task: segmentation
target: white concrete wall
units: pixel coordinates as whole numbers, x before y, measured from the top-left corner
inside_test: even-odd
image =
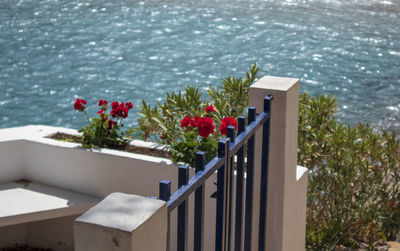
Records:
[[[48,220],[33,222],[25,224],[26,226],[26,243],[31,246],[36,247],[48,248],[57,251],[74,251],[73,228],[73,221],[80,215],[73,215],[75,216],[62,217]]]
[[[21,245],[22,244],[26,244],[26,226],[25,224],[22,224],[18,225],[4,227],[0,227],[0,248],[5,247],[11,247],[16,245],[17,244]]]
[[[92,150],[88,149],[83,149],[78,146],[66,147],[62,147],[33,142],[27,142],[27,148],[25,157],[30,163],[26,165],[25,172],[25,177],[30,180],[60,187],[100,197],[104,197],[113,192],[118,192],[131,193],[144,196],[154,195],[158,195],[158,182],[163,179],[172,179],[175,188],[177,183],[177,167],[168,160],[118,151],[103,149]]]
[[[24,147],[27,141],[19,140],[14,141],[0,142],[0,161],[1,159],[0,168],[0,183],[8,182],[15,180],[19,180],[23,178],[23,163],[25,154]]]
[[[4,247],[13,247],[17,245],[28,245],[34,247],[50,248],[50,249],[58,251],[70,251],[74,250],[73,233],[73,222],[79,215],[62,217],[49,220],[39,221],[27,223],[4,227],[0,227],[0,249]]]
[[[76,131],[53,127],[43,126],[29,126],[20,128],[0,129],[0,156],[9,158],[5,165],[0,165],[0,172],[6,171],[10,174],[0,176],[4,178],[3,182],[24,178],[33,181],[77,192],[104,198],[111,193],[120,192],[145,196],[154,195],[158,197],[159,181],[165,179],[172,180],[172,192],[177,190],[178,167],[167,159],[159,158],[107,149],[83,149],[78,144],[53,140],[43,137],[58,131],[74,134]],[[215,175],[206,182],[205,196],[206,200],[205,211],[205,230],[205,250],[212,250],[214,246],[215,224],[215,199],[210,197],[216,190],[214,183],[216,179]],[[171,215],[171,250],[176,250],[176,212]],[[192,249],[193,227],[193,214],[189,213],[189,248]],[[191,197],[190,212],[193,212],[193,198]],[[190,170],[190,177],[194,174],[194,170]],[[2,239],[0,234],[0,244]]]

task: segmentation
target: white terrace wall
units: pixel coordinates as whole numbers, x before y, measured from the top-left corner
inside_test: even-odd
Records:
[[[11,180],[15,180],[22,179],[23,175],[23,169],[24,153],[23,151],[25,142],[21,140],[12,141],[0,142],[0,158],[1,162],[0,167],[0,183],[7,182]]]
[[[165,179],[172,180],[172,191],[177,190],[178,167],[167,159],[100,148],[96,149],[84,149],[78,144],[53,140],[45,137],[56,132],[63,132],[76,135],[76,131],[62,128],[43,126],[29,126],[17,128],[5,129],[0,130],[0,160],[7,160],[0,167],[0,184],[16,180],[25,179],[36,182],[102,198],[114,192],[140,195],[145,197],[158,195],[159,181]],[[206,203],[206,212],[207,218],[205,228],[210,230],[205,233],[206,245],[207,250],[211,250],[214,246],[215,199],[210,197],[216,190],[215,177],[211,177],[207,182],[205,191]],[[39,223],[30,223],[10,227],[0,228],[0,247],[4,246],[1,241],[9,242],[12,238],[1,237],[1,233],[14,231],[13,239],[34,239],[29,237],[35,232],[27,230],[36,228]],[[65,251],[73,244],[72,235],[72,220],[63,227],[69,231],[66,238],[61,242],[67,243]],[[176,239],[176,224],[171,224],[171,239]],[[189,219],[189,226],[193,226],[193,215]],[[175,249],[176,242],[171,241],[171,250]],[[62,219],[47,222],[49,226]],[[193,236],[193,228],[190,227],[189,236]],[[45,244],[50,241],[44,238],[41,244]],[[173,221],[176,217],[176,212],[170,217]],[[39,244],[40,238],[36,238],[36,243]],[[189,210],[193,210],[193,202]],[[193,169],[190,176],[194,174]]]

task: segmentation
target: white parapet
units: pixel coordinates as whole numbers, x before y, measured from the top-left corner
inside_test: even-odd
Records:
[[[139,196],[120,193],[112,193],[99,203],[74,221],[74,233],[75,251],[108,251],[112,250],[117,251],[165,251],[167,240],[168,214],[166,205],[164,201]]]

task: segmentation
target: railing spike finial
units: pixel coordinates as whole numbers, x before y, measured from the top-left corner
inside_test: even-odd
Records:
[[[206,153],[203,151],[198,151],[197,153],[196,151],[195,162],[195,169],[197,173],[200,170],[204,169],[204,167],[206,163]]]
[[[226,138],[222,138],[224,139],[220,139],[218,142],[218,158],[223,158],[225,154],[225,148],[227,143]]]
[[[169,180],[162,180],[161,182],[160,180],[159,191],[159,196],[160,200],[162,200],[167,202],[170,198],[171,192],[171,181]]]
[[[268,94],[268,95],[264,97],[264,105],[263,109],[265,113],[270,113],[271,109],[271,101],[273,100],[273,96],[270,94]]]
[[[233,126],[228,126],[227,129],[227,136],[230,140],[232,144],[233,143],[235,142],[235,127]]]
[[[246,118],[243,116],[239,116],[238,119],[238,134],[239,134],[245,131],[246,122]]]
[[[248,123],[249,125],[256,120],[256,107],[248,107]]]

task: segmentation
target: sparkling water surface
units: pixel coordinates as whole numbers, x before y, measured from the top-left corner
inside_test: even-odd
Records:
[[[340,109],[339,116],[341,121],[354,124],[360,121],[387,128],[399,130],[400,126],[400,1],[363,0],[353,1],[344,0],[284,1],[254,0],[150,0],[144,1],[122,0],[0,0],[0,128],[36,124],[41,124],[77,128],[86,124],[85,117],[72,109],[75,98],[85,98],[89,105],[88,114],[95,116],[98,99],[133,101],[135,108],[128,118],[127,125],[136,125],[137,107],[143,98],[152,105],[163,100],[165,92],[182,90],[186,84],[195,84],[205,91],[211,85],[218,85],[222,77],[229,76],[242,76],[249,65],[255,62],[262,68],[261,75],[270,75],[301,78],[301,90],[312,94],[331,94],[337,97]]]

